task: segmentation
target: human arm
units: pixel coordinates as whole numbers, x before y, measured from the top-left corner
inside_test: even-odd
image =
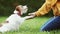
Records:
[[[34,17],[37,16],[41,16],[47,14],[55,4],[57,1],[58,0],[46,0],[44,4],[43,4],[41,8],[40,8],[35,12],[28,14],[30,15],[34,15]]]

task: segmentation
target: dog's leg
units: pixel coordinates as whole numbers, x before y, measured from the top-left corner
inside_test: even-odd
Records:
[[[34,17],[32,16],[28,16],[24,17],[24,19],[29,19]]]

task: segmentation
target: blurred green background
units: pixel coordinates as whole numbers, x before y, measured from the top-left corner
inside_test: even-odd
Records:
[[[28,9],[28,13],[36,11],[41,7],[45,0],[0,0],[0,16],[8,16],[12,14],[14,10],[17,5],[27,5],[29,10]],[[52,12],[51,11],[51,13],[52,13]]]

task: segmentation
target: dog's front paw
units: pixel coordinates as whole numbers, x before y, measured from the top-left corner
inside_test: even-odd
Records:
[[[30,19],[34,17],[35,16],[26,16],[25,19]]]

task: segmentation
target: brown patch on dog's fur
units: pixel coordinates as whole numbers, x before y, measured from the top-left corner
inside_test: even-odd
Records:
[[[0,27],[2,27],[2,24],[0,24]]]
[[[1,22],[0,25],[1,28],[3,26]]]
[[[9,23],[9,21],[5,21],[5,22],[0,24],[0,28],[1,27],[3,26],[4,25],[2,24]]]
[[[5,21],[5,23],[9,23],[9,21]]]

